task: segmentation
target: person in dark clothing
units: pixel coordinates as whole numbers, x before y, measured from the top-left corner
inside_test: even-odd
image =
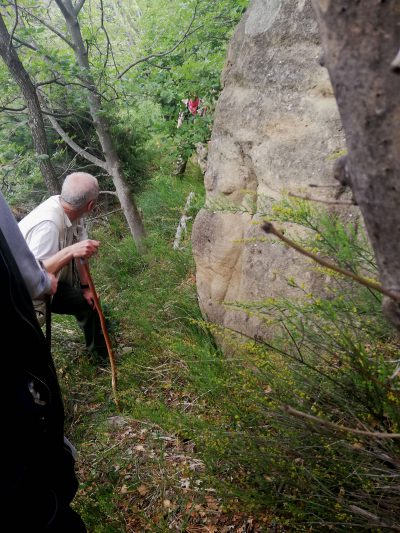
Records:
[[[17,263],[18,268],[24,280],[27,289],[32,299],[42,297],[44,298],[49,295],[54,295],[57,288],[57,280],[55,276],[47,271],[34,257],[28,248],[14,216],[0,190],[0,227],[7,242],[12,243],[13,255]]]
[[[40,533],[83,533],[87,531],[80,515],[70,507],[79,485],[75,474],[73,453],[64,436],[64,408],[55,368],[42,331],[37,320],[31,298],[6,238],[0,228],[0,297],[3,308],[2,319],[2,380],[1,393],[3,398],[1,451],[2,465],[0,496],[1,520],[3,525],[8,524],[5,530],[20,533],[31,532]],[[33,259],[31,268],[40,267]]]

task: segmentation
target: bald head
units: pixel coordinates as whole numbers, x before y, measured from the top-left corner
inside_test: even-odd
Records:
[[[66,177],[63,183],[61,193],[61,199],[71,205],[73,209],[81,209],[89,202],[93,200],[96,201],[99,193],[99,187],[97,179],[89,173],[79,172],[74,172]]]

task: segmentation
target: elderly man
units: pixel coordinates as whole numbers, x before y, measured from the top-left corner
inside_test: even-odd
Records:
[[[81,258],[88,259],[96,252],[100,241],[88,239],[82,218],[94,209],[99,192],[99,186],[96,178],[89,173],[76,172],[67,176],[62,186],[61,195],[51,196],[20,221],[19,227],[32,253],[50,273],[58,274],[58,287],[52,301],[51,311],[60,314],[70,314],[75,316],[84,333],[87,349],[99,360],[107,358],[107,351],[98,316],[93,303],[93,296],[80,260]],[[43,300],[34,300],[34,306],[39,319],[44,316]],[[81,288],[74,287],[74,264]]]

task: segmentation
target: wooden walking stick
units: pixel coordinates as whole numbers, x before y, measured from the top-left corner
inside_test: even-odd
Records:
[[[94,304],[99,316],[100,322],[106,345],[109,357],[111,371],[112,381],[112,388],[114,396],[115,404],[120,411],[120,405],[117,396],[117,388],[116,365],[115,357],[112,348],[111,343],[106,324],[104,315],[96,291],[93,280],[90,273],[87,262],[85,258],[81,258],[81,264],[84,271],[86,275],[89,287],[93,295]]]

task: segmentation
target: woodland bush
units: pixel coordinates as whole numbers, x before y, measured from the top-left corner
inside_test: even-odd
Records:
[[[242,347],[255,374],[259,389],[245,409],[240,405],[237,419],[244,428],[251,426],[242,462],[256,491],[254,500],[259,502],[262,494],[279,515],[291,517],[289,522],[311,526],[318,531],[330,526],[339,531],[364,528],[397,528],[399,524],[400,491],[398,485],[400,470],[400,444],[398,438],[379,438],[379,433],[400,433],[400,413],[398,338],[382,316],[380,295],[347,279],[317,268],[329,280],[323,294],[313,294],[291,278],[287,282],[304,294],[299,300],[273,299],[230,306],[258,317],[281,332],[271,342],[249,341]],[[366,237],[357,223],[344,223],[339,214],[315,209],[305,202],[286,200],[272,207],[269,216],[280,222],[296,222],[312,232],[302,245],[336,260],[337,264],[360,275],[376,277],[376,269]],[[300,415],[294,416],[285,406],[318,418],[312,421]]]

